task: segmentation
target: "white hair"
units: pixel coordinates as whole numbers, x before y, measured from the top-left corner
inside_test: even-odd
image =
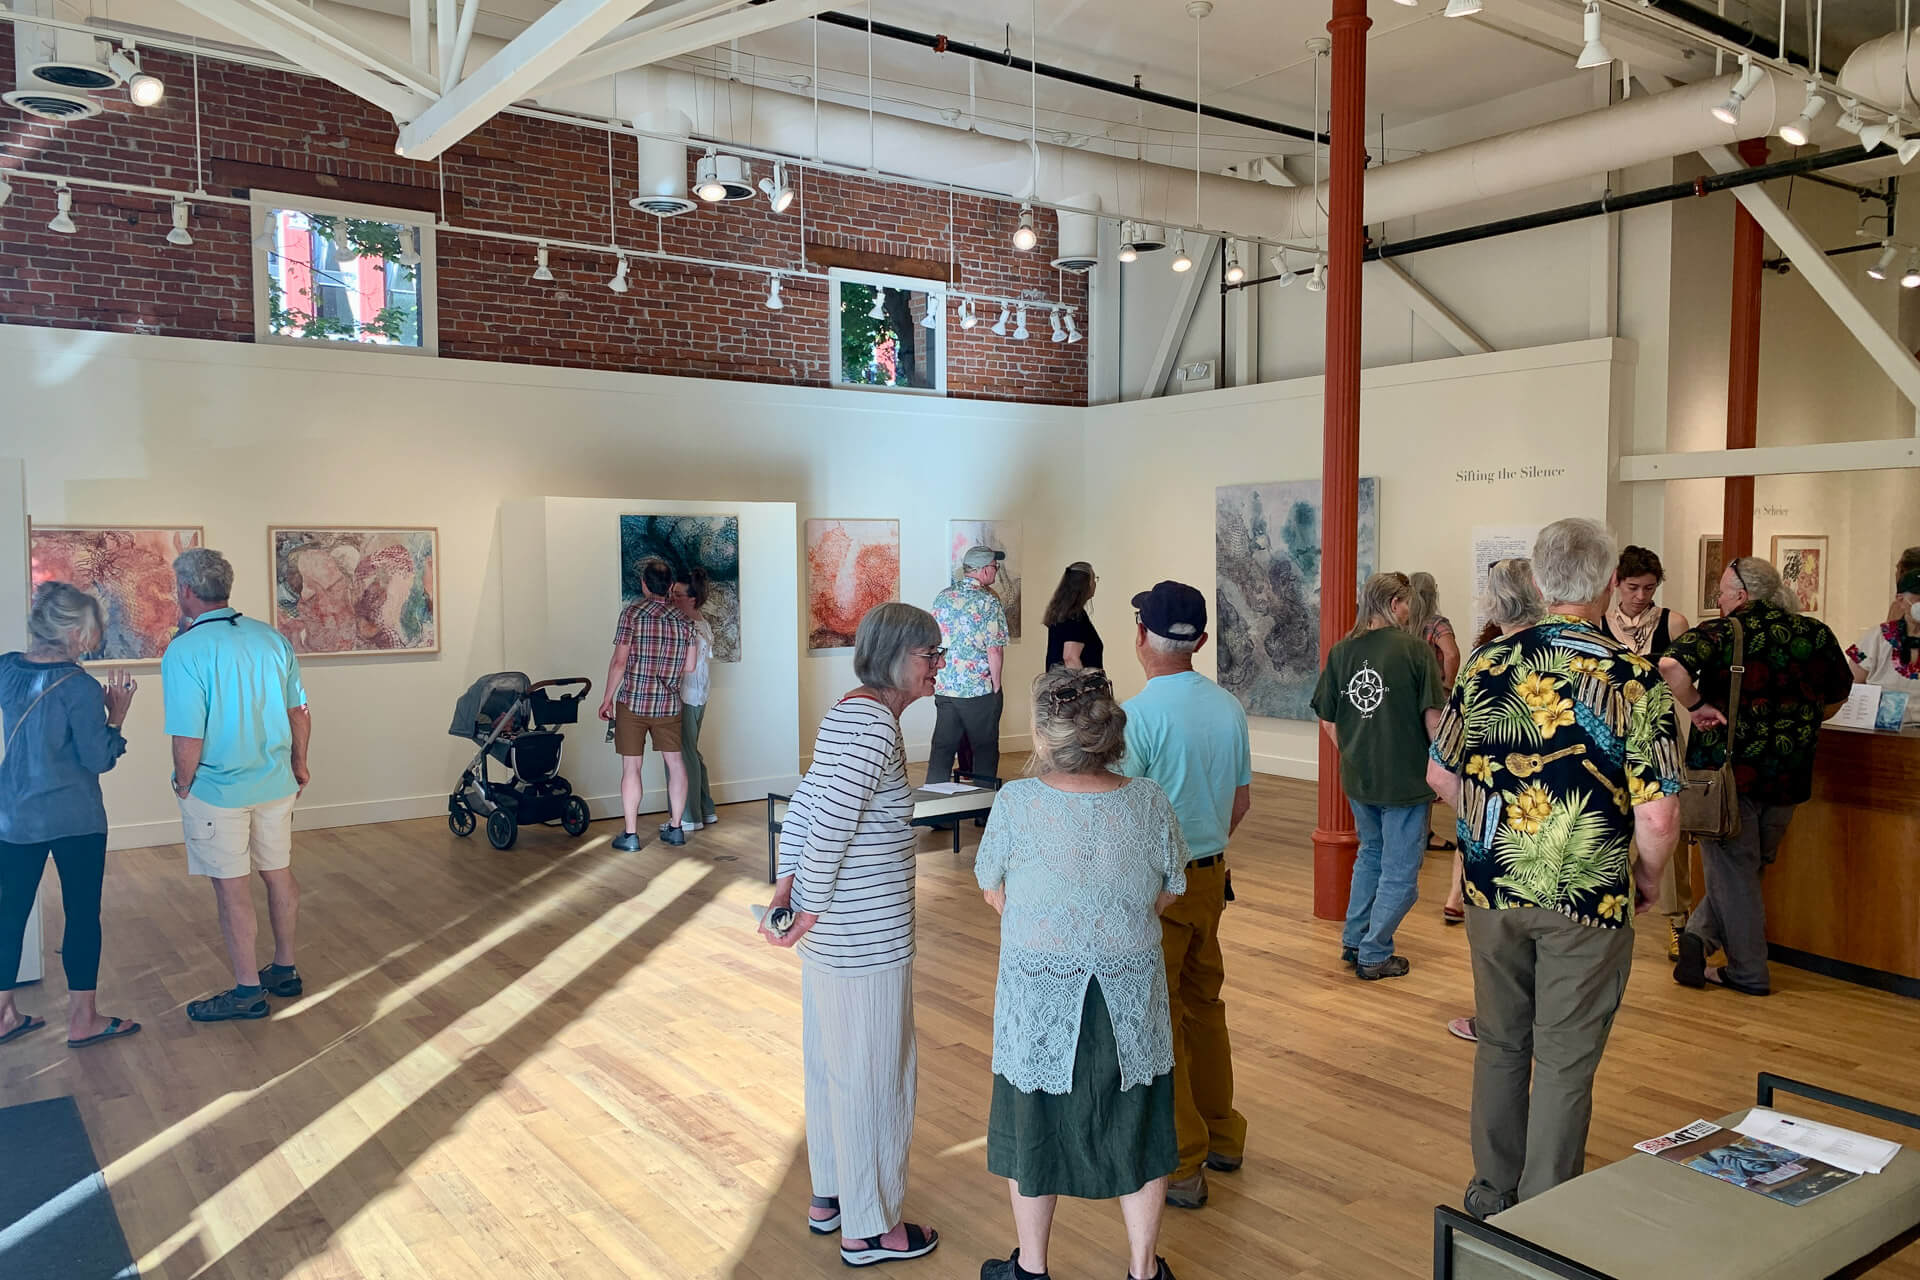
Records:
[[[1201,638],[1198,634],[1191,638],[1181,639],[1165,636],[1149,630],[1146,638],[1149,649],[1158,654],[1166,656],[1190,655],[1198,648]]]
[[[1549,525],[1538,535],[1532,555],[1533,571],[1544,599],[1550,604],[1594,601],[1608,591],[1618,559],[1616,540],[1602,523],[1587,518],[1567,518]]]
[[[175,558],[173,565],[176,580],[201,601],[211,604],[222,604],[229,599],[234,575],[232,567],[225,557],[217,551],[205,547],[188,549]]]
[[[1797,596],[1784,582],[1775,566],[1765,559],[1749,556],[1736,558],[1728,562],[1727,568],[1734,573],[1737,585],[1752,598],[1791,613],[1798,613],[1800,609]]]

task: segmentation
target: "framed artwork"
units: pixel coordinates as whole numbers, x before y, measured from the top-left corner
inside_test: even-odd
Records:
[[[1698,603],[1699,617],[1718,617],[1720,612],[1718,604],[1718,586],[1725,569],[1724,538],[1718,534],[1704,534],[1700,536],[1698,563],[1700,597]]]
[[[440,651],[437,529],[421,527],[277,526],[268,528],[269,560],[273,576],[271,625],[303,656],[335,656],[353,654],[428,654]]]
[[[742,651],[738,516],[723,515],[623,515],[619,517],[621,592],[622,604],[641,599],[640,566],[651,557],[663,560],[678,574],[696,567],[705,569],[711,590],[702,612],[714,631],[713,661],[740,663]]]
[[[814,652],[851,648],[861,619],[876,605],[900,599],[899,521],[882,519],[866,520],[808,519],[804,527],[807,566],[808,650]]]
[[[1775,535],[1771,540],[1771,559],[1786,585],[1797,596],[1801,613],[1817,616],[1824,612],[1829,541],[1827,535]]]
[[[948,541],[949,582],[957,582],[962,574],[962,559],[969,548],[981,545],[1006,553],[992,591],[1001,601],[1006,614],[1010,642],[1018,642],[1022,635],[1021,527],[1018,521],[996,520],[950,520]]]
[[[178,628],[179,613],[172,562],[181,552],[205,545],[202,526],[83,525],[29,526],[30,581],[32,590],[49,581],[64,581],[86,592],[101,604],[104,626],[100,648],[82,661],[120,664],[158,662]]]

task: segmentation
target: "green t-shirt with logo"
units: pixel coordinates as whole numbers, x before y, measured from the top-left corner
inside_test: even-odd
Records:
[[[1443,680],[1430,647],[1399,627],[1384,627],[1339,642],[1330,652],[1311,703],[1318,717],[1335,725],[1340,749],[1343,790],[1355,802],[1389,807],[1432,803],[1435,797],[1426,780],[1429,744],[1424,713],[1444,706]]]

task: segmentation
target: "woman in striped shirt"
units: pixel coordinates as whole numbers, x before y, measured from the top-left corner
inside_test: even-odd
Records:
[[[761,932],[776,946],[797,947],[802,956],[803,1047],[807,1144],[814,1195],[807,1225],[817,1235],[840,1233],[842,1262],[855,1267],[922,1256],[937,1247],[937,1234],[901,1217],[915,1107],[916,1063],[912,1002],[915,842],[899,717],[908,705],[931,694],[944,656],[939,626],[930,614],[910,605],[888,602],[869,611],[856,633],[854,671],[862,682],[822,719],[809,771],[792,797],[781,833],[774,909],[790,907],[793,922],[783,933]]]

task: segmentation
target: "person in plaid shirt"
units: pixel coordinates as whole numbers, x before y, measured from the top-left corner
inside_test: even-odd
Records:
[[[625,829],[611,844],[618,851],[638,850],[638,813],[643,794],[642,767],[646,742],[650,736],[665,765],[668,777],[669,821],[660,833],[663,844],[685,845],[682,817],[687,798],[687,774],[682,754],[681,682],[698,661],[691,623],[668,601],[674,574],[666,562],[651,558],[640,566],[642,599],[624,606],[618,621],[600,718],[612,722],[616,752],[622,759],[621,795]]]

